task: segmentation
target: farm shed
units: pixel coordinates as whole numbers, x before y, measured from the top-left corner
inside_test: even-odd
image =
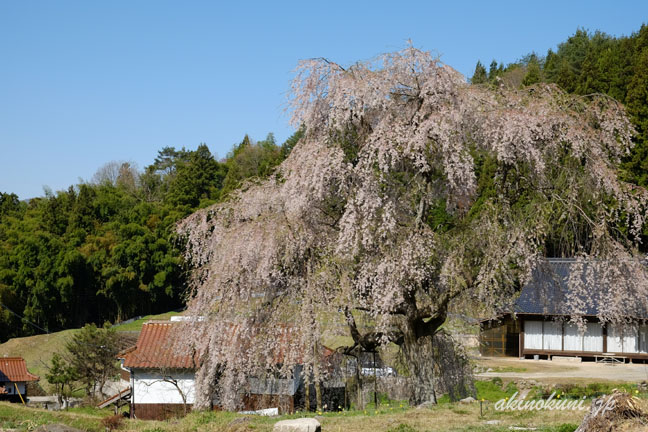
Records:
[[[567,282],[576,270],[575,259],[548,259],[545,264],[537,269],[529,282],[523,287],[519,297],[516,301],[512,313],[504,313],[496,318],[482,321],[480,327],[480,354],[488,356],[518,356],[522,358],[537,356],[550,358],[554,356],[574,356],[591,359],[615,359],[625,361],[648,360],[648,314],[644,313],[639,316],[625,317],[629,323],[623,325],[600,322],[597,317],[601,306],[598,294],[599,288],[595,283],[590,288],[590,298],[583,302],[587,307],[583,316],[585,323],[582,328],[569,322],[570,312],[567,305],[568,287]]]
[[[122,362],[122,369],[128,373],[131,384],[130,405],[131,418],[148,419],[164,419],[180,416],[191,409],[195,400],[195,375],[199,365],[200,354],[196,352],[193,356],[180,354],[176,348],[181,335],[173,330],[178,321],[151,321],[144,324],[136,345],[122,352],[118,356]],[[304,382],[301,372],[301,366],[297,365],[292,377],[248,377],[246,388],[241,388],[242,409],[247,411],[275,408],[281,413],[292,413],[303,402]],[[323,347],[322,354],[325,364],[333,368],[340,366],[336,363],[331,363],[336,356],[334,351]],[[282,333],[282,341],[279,346],[289,343],[292,336],[292,327],[287,325]],[[283,350],[279,349],[275,355],[274,362],[281,364],[283,360]],[[214,409],[220,409],[218,400],[214,400],[213,405]],[[324,382],[324,398],[329,389]],[[232,331],[236,331],[236,327],[232,326]]]
[[[18,357],[5,357],[0,359],[0,399],[16,402],[24,401],[27,396],[27,383],[38,381],[39,377],[28,372],[24,358]]]

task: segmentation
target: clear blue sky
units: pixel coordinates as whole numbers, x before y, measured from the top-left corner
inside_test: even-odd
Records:
[[[151,163],[160,148],[167,146],[194,148],[203,141],[221,158],[247,133],[256,140],[273,131],[280,143],[292,133],[283,110],[292,71],[299,59],[324,56],[344,64],[401,48],[411,39],[417,47],[441,53],[443,61],[470,76],[478,59],[487,65],[493,59],[510,63],[531,51],[544,54],[580,27],[626,36],[648,21],[648,1],[487,1],[355,2],[351,1],[249,2],[185,1],[58,1],[0,0],[0,191],[17,193],[23,199],[43,194],[43,185],[58,191],[82,179],[89,180],[100,165],[112,160],[133,160],[141,168]]]

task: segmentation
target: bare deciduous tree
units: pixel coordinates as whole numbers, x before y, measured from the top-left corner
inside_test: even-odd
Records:
[[[137,166],[134,162],[116,161],[112,161],[101,166],[93,176],[92,183],[100,185],[101,184],[108,184],[114,186],[120,186],[132,191],[134,191],[139,183],[139,174]]]

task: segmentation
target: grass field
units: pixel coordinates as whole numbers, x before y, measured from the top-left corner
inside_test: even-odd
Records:
[[[485,407],[483,417],[480,413],[479,403],[466,404],[448,403],[429,408],[418,409],[383,405],[378,410],[350,411],[335,413],[326,413],[318,417],[324,431],[347,432],[370,432],[461,431],[508,431],[510,426],[523,427],[536,427],[538,431],[553,432],[572,432],[585,414],[581,412],[565,411],[531,412],[500,412],[493,409],[492,404]],[[241,432],[246,431],[269,432],[277,420],[302,417],[303,413],[273,418],[256,416],[247,416],[226,412],[206,412],[204,413],[192,413],[185,418],[162,422],[125,419],[118,430],[138,432],[194,431],[199,432],[222,431]],[[4,403],[0,403],[0,428],[14,428],[20,430],[31,430],[41,424],[61,423],[89,431],[101,431],[106,430],[100,421],[111,414],[109,410],[80,409],[63,412],[51,412]]]
[[[366,409],[324,413],[317,416],[324,431],[349,432],[432,432],[489,431],[500,432],[522,428],[547,432],[573,432],[584,416],[586,411],[559,410],[553,411],[499,411],[495,409],[495,401],[510,397],[519,390],[512,382],[504,383],[498,377],[488,381],[476,381],[477,398],[484,402],[460,403],[449,403],[445,395],[438,405],[428,408],[411,408],[403,401],[385,401],[376,408],[370,404]],[[281,420],[316,415],[300,413],[272,418],[226,412],[199,412],[189,414],[186,418],[163,421],[152,421],[121,419],[119,430],[137,432],[210,432],[214,431],[241,432],[270,432],[275,422]],[[0,429],[32,430],[42,424],[62,423],[87,431],[102,431],[107,429],[101,421],[113,415],[110,409],[99,410],[91,407],[71,409],[63,412],[54,412],[24,407],[17,404],[0,403]],[[588,409],[593,398],[614,392],[613,388],[620,388],[637,397],[642,411],[646,413],[648,406],[648,391],[633,384],[626,384],[622,387],[607,383],[585,386],[565,385],[560,388],[534,388],[529,395],[529,399],[548,398],[551,391],[558,395],[553,398],[577,401],[585,397],[584,407]],[[637,427],[644,418],[631,421],[623,431],[638,431]]]

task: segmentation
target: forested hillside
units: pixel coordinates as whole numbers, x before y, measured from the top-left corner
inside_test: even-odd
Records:
[[[281,146],[277,145],[271,133],[264,141],[252,142],[247,136],[221,161],[216,160],[206,145],[202,144],[194,150],[166,148],[159,151],[154,163],[140,172],[128,163],[110,162],[97,171],[92,180],[71,186],[66,190],[23,201],[10,192],[0,194],[0,342],[12,337],[82,326],[89,322],[117,321],[138,315],[162,312],[183,306],[186,283],[181,254],[173,233],[176,221],[197,209],[227,198],[246,178],[267,176],[285,158],[300,135],[299,131]]]
[[[627,110],[637,130],[636,144],[631,154],[627,156],[619,174],[625,180],[643,186],[648,186],[648,26],[643,25],[639,31],[627,37],[613,37],[599,31],[593,33],[580,29],[559,46],[555,52],[550,49],[544,57],[533,53],[525,56],[518,62],[504,66],[493,59],[487,71],[481,62],[477,63],[471,82],[475,84],[512,86],[519,87],[531,85],[541,82],[555,83],[567,92],[583,95],[595,93],[603,93],[625,104]]]

